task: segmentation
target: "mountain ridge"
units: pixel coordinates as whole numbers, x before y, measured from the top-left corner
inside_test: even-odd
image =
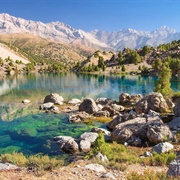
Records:
[[[63,43],[75,45],[79,45],[79,44],[96,49],[107,50],[113,50],[118,51],[128,47],[128,48],[135,49],[140,48],[146,45],[151,46],[158,46],[159,44],[163,44],[168,43],[174,40],[180,40],[180,32],[178,32],[174,29],[166,26],[163,26],[152,31],[142,31],[129,28],[127,29],[123,29],[116,31],[109,32],[101,30],[97,30],[86,32],[80,29],[76,29],[67,24],[58,21],[46,23],[39,21],[26,20],[22,18],[15,17],[5,13],[1,13],[0,16],[0,34],[28,33],[47,39]]]

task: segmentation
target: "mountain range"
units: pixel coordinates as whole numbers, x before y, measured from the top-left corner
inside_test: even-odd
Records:
[[[80,29],[75,29],[68,25],[61,22],[55,22],[45,23],[38,21],[26,20],[22,18],[15,17],[8,14],[2,13],[4,14],[0,14],[0,34],[29,34],[53,41],[73,45],[81,45],[89,47],[96,49],[113,50],[118,51],[123,49],[127,47],[132,49],[136,49],[144,46],[145,45],[152,46],[156,46],[160,44],[168,43],[174,40],[180,40],[180,32],[176,32],[176,30],[165,26],[159,28],[153,31],[142,31],[131,29],[123,29],[119,31],[108,32],[101,30],[95,30],[90,32],[86,32]]]

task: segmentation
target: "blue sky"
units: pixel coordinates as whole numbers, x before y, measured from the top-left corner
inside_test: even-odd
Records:
[[[117,31],[124,28],[130,28],[140,30],[146,30],[151,31],[164,25],[175,29],[180,32],[180,0],[0,0],[0,13],[7,13],[14,16],[19,17],[30,20],[41,21],[45,23],[53,21],[60,21],[65,23],[75,28],[84,30],[89,31],[96,29],[108,31]]]

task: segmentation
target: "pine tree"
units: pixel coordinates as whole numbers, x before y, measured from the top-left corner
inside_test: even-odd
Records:
[[[170,86],[171,86],[170,80],[171,78],[171,72],[170,68],[164,65],[163,64],[160,72],[159,70],[158,79],[158,80],[156,84],[155,91],[158,92],[159,92],[166,98],[172,95],[173,91]]]
[[[126,70],[125,66],[123,65],[121,69],[123,73],[124,72],[126,71]]]

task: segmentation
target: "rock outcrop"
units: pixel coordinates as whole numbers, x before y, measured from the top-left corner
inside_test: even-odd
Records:
[[[148,95],[143,98],[138,102],[135,105],[135,111],[139,114],[143,113],[147,114],[149,111],[150,110],[151,110],[162,113],[165,112],[167,112],[169,108],[164,98],[161,93],[152,93]]]
[[[160,143],[156,145],[152,148],[152,152],[157,152],[158,154],[165,153],[171,151],[174,147],[171,143],[167,142],[162,142],[164,143]]]
[[[173,109],[174,113],[175,118],[176,117],[180,117],[180,100],[179,98],[176,102],[176,103]]]
[[[116,126],[112,132],[111,136],[113,141],[114,140],[117,141],[119,143],[126,142],[129,144],[140,145],[140,142],[149,141],[147,134],[148,125],[149,126],[155,124],[163,124],[162,120],[158,117],[137,117],[137,118],[126,121],[121,123],[117,125]]]
[[[73,138],[69,136],[58,136],[54,137],[54,139],[58,145],[59,145],[61,150],[68,153],[74,153],[78,151],[78,145],[75,141],[74,138]]]
[[[79,148],[81,150],[79,151],[86,152],[90,151],[91,145],[90,141],[85,140],[81,140],[79,144]]]
[[[47,95],[44,100],[44,103],[48,103],[51,102],[55,104],[62,105],[64,100],[63,97],[56,93],[52,93],[52,94]]]
[[[140,94],[133,95],[131,96],[130,94],[126,93],[122,93],[121,95],[120,93],[119,99],[119,103],[122,105],[133,105],[142,99],[142,95]]]
[[[84,99],[83,101],[79,106],[79,111],[84,111],[89,114],[92,114],[98,111],[98,108],[95,102],[92,98],[86,98],[88,99]]]
[[[180,156],[178,157],[170,163],[169,168],[167,172],[167,176],[171,178],[175,178],[180,177]]]
[[[130,113],[126,113],[122,115],[123,114],[121,114],[117,116],[111,121],[107,124],[107,127],[110,129],[114,129],[116,126],[117,125],[128,120],[133,119],[137,117],[137,114],[133,111],[128,112]]]
[[[151,124],[147,126],[147,133],[146,133],[149,140],[149,141],[155,143],[153,144],[157,144],[165,141],[171,141],[173,139],[173,135],[168,126],[164,124],[163,124],[160,122],[154,122],[156,123],[151,123]]]
[[[169,128],[175,130],[180,131],[180,117],[178,117],[174,118],[171,122],[168,123]]]
[[[80,141],[83,140],[88,141],[92,144],[90,145],[94,144],[94,143],[98,136],[98,133],[92,132],[86,132],[82,134],[81,135],[79,139]]]

